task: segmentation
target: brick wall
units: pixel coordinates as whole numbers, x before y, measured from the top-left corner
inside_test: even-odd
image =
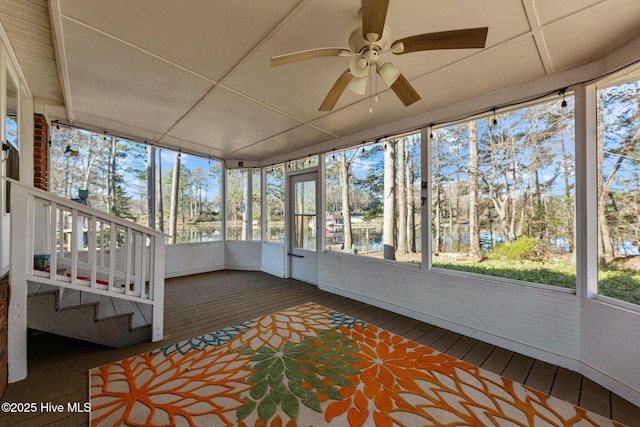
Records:
[[[44,116],[40,114],[34,114],[34,157],[33,161],[34,165],[34,187],[44,190],[47,190],[48,182],[48,170],[49,134],[49,129]]]
[[[6,389],[8,380],[7,347],[8,321],[8,274],[4,278],[0,278],[0,396],[1,398]]]

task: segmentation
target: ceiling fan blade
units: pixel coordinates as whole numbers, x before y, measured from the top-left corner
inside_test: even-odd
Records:
[[[389,0],[361,0],[362,14],[362,34],[364,39],[367,40],[367,33],[374,33],[378,35],[378,39],[381,37],[383,32],[389,3]]]
[[[313,49],[296,52],[283,55],[275,56],[271,58],[271,66],[273,67],[304,60],[321,57],[341,56],[341,54],[351,54],[348,48],[318,48],[317,49]]]
[[[337,80],[332,87],[322,103],[318,111],[331,111],[334,107],[340,97],[354,77],[351,74],[348,68]]]
[[[390,87],[396,95],[402,102],[406,107],[420,100],[421,98],[417,92],[405,77],[401,73],[394,83],[390,85]]]
[[[446,49],[485,48],[488,27],[482,27],[480,28],[475,28],[447,31],[423,34],[399,39],[393,42],[391,50],[396,54],[404,54],[419,51]],[[404,44],[404,49],[398,53],[392,48],[400,43]]]

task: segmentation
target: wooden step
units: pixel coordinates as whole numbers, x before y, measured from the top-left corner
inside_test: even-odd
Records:
[[[137,343],[150,340],[151,327],[149,322],[151,318],[149,309],[140,307],[135,303],[115,298],[69,289],[63,289],[53,286],[44,285],[36,286],[30,286],[28,299],[27,322],[29,328],[114,347],[123,347]]]

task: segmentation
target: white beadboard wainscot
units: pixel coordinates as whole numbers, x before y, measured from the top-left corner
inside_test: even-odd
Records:
[[[220,270],[225,268],[225,244],[222,242],[203,242],[201,243],[186,243],[166,245],[165,266],[165,277],[168,278],[214,271]]]
[[[503,282],[498,279],[448,271],[428,271],[418,266],[360,256],[327,252],[320,255],[319,265],[319,288],[353,298],[372,305],[383,308],[518,352],[577,371],[579,367],[580,345],[580,299],[571,291]]]
[[[581,373],[637,405],[640,406],[640,312],[622,307],[595,299],[583,298],[581,310],[581,360],[583,364]]]
[[[261,263],[262,259],[262,243],[259,241],[227,241],[225,244],[225,268],[235,270],[261,271],[262,269]]]
[[[287,257],[286,252],[285,244],[271,243],[266,242],[262,244],[262,271],[281,278],[285,278]]]

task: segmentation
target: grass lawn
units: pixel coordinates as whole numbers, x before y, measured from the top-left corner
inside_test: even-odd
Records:
[[[476,263],[460,262],[456,263],[450,262],[433,262],[434,267],[463,271],[487,275],[574,289],[576,285],[576,277],[575,266],[568,262],[486,260]],[[599,270],[599,293],[603,295],[624,301],[640,305],[640,272],[624,268],[619,262],[612,262]]]

